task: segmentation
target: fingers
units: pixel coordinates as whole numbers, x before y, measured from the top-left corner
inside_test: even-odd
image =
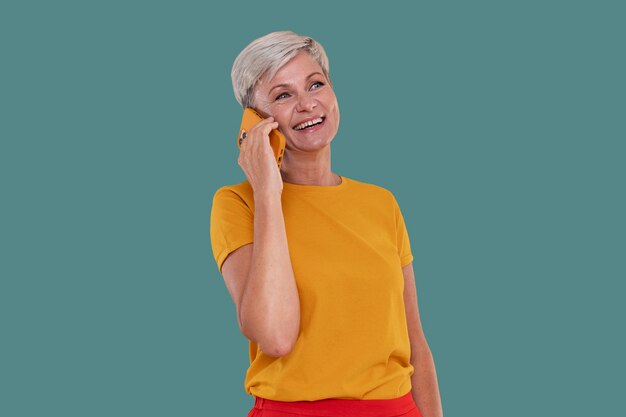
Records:
[[[278,122],[275,122],[273,117],[269,117],[260,121],[254,125],[251,129],[251,131],[254,130],[258,130],[264,134],[264,135],[268,135],[271,130],[276,128],[277,126],[278,128]]]
[[[274,129],[278,128],[278,122],[275,122],[273,117],[269,117],[261,120],[254,125],[250,130],[245,140],[242,141],[241,146],[242,151],[251,140],[256,143],[258,142],[257,137],[264,137],[269,139],[269,133]]]
[[[251,127],[247,135],[246,139],[243,140],[240,146],[240,151],[238,159],[238,164],[243,168],[252,164],[257,164],[258,162],[272,154],[271,146],[269,140],[269,135],[272,130],[278,128],[279,123],[275,121],[273,117],[269,117],[261,120]]]

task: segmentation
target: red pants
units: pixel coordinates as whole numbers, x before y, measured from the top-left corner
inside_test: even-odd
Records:
[[[327,399],[312,401],[283,402],[256,397],[254,406],[247,417],[423,417],[413,399],[410,391],[402,397],[391,399],[365,400]]]

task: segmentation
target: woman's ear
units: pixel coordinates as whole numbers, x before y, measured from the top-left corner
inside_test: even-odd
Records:
[[[254,107],[253,107],[263,118],[267,118],[271,116],[273,115],[271,113],[267,111],[268,106],[267,105],[263,100],[258,100],[258,99],[253,101]]]
[[[263,107],[255,107],[255,109],[263,118],[267,118],[271,116],[273,116],[272,115],[265,111]]]

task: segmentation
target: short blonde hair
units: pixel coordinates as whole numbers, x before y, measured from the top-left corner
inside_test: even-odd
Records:
[[[322,45],[309,36],[300,35],[290,31],[279,31],[270,33],[253,41],[240,52],[233,64],[231,76],[235,97],[242,107],[254,107],[254,90],[259,79],[267,72],[268,80],[272,80],[277,71],[299,52],[303,50],[309,53],[314,60],[319,64],[332,87],[329,72],[329,63],[328,58]]]

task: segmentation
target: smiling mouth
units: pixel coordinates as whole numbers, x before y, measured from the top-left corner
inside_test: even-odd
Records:
[[[314,124],[307,124],[311,122],[309,122],[306,124],[302,124],[298,125],[295,127],[293,127],[294,130],[299,131],[307,131],[314,130],[314,128],[319,126],[323,124],[325,120],[326,116],[322,116],[322,117],[313,120]]]

